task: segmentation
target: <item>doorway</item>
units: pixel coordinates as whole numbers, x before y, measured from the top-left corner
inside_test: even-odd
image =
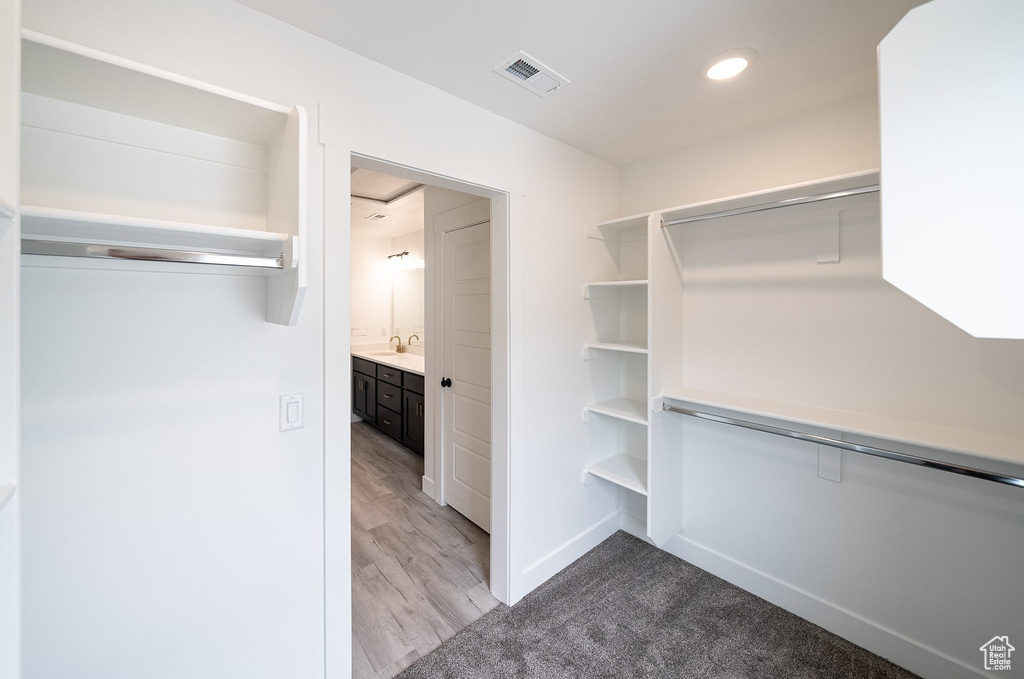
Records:
[[[350,230],[352,395],[351,457],[353,677],[391,677],[498,604],[490,592],[491,371],[490,199],[464,193],[362,167],[352,158]],[[410,414],[421,414],[429,432],[410,439]]]
[[[323,413],[324,467],[324,571],[325,676],[329,679],[349,678],[352,666],[351,525],[351,413],[352,407],[350,335],[350,218],[349,177],[353,162],[362,167],[410,177],[437,186],[491,199],[492,351],[492,506],[490,552],[491,593],[506,605],[519,600],[524,586],[521,564],[517,564],[514,579],[511,560],[514,517],[509,499],[513,468],[510,453],[518,430],[518,404],[525,390],[520,376],[512,374],[510,366],[522,360],[522,330],[519,319],[514,321],[510,310],[519,308],[519,297],[510,295],[510,262],[521,257],[527,177],[520,168],[504,160],[467,150],[457,135],[427,134],[395,121],[366,117],[342,106],[322,103],[318,106],[317,140],[323,162],[323,182],[319,196],[311,194],[310,214],[323,207],[323,247],[310,249],[323,251],[324,296],[318,302],[324,306],[324,409]]]

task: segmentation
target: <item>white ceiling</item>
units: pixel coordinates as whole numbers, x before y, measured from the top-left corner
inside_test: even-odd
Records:
[[[352,168],[351,179],[351,227],[354,234],[391,238],[424,229],[422,184],[361,168]],[[386,215],[385,219],[368,219],[372,215]]]
[[[907,11],[924,0],[523,0],[237,0],[244,4],[622,167],[751,126],[876,90],[876,45]],[[491,71],[519,49],[568,78],[572,83],[543,99]],[[732,81],[714,82],[700,78],[698,69],[710,56],[735,48],[752,48],[760,54],[756,64]]]

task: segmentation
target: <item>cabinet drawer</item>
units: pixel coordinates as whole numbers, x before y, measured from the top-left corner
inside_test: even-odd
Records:
[[[424,388],[424,376],[412,373],[406,372],[405,371],[403,379],[403,388],[421,395],[425,393]]]
[[[401,411],[401,389],[387,382],[378,381],[377,386],[377,403],[382,406],[390,409],[394,411]]]
[[[376,374],[377,365],[371,361],[353,356],[352,359],[352,368],[353,372],[357,372],[374,377]]]
[[[401,416],[397,413],[385,407],[379,407],[377,411],[377,420],[376,424],[379,430],[398,441],[402,443],[402,427]]]
[[[376,374],[378,379],[392,384],[400,388],[402,384],[402,372],[400,369],[389,366],[378,364]]]

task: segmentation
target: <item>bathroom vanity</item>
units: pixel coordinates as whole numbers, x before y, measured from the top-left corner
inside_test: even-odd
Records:
[[[415,452],[423,454],[425,413],[424,396],[424,356],[411,353],[398,354],[393,351],[359,350],[352,348],[352,365],[353,413],[360,418]]]

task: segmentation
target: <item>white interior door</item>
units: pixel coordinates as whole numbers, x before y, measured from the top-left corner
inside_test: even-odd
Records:
[[[491,435],[490,223],[485,222],[442,233],[444,283],[443,302],[443,341],[445,385],[442,389],[442,431],[443,489],[444,501],[485,530],[490,532]]]

